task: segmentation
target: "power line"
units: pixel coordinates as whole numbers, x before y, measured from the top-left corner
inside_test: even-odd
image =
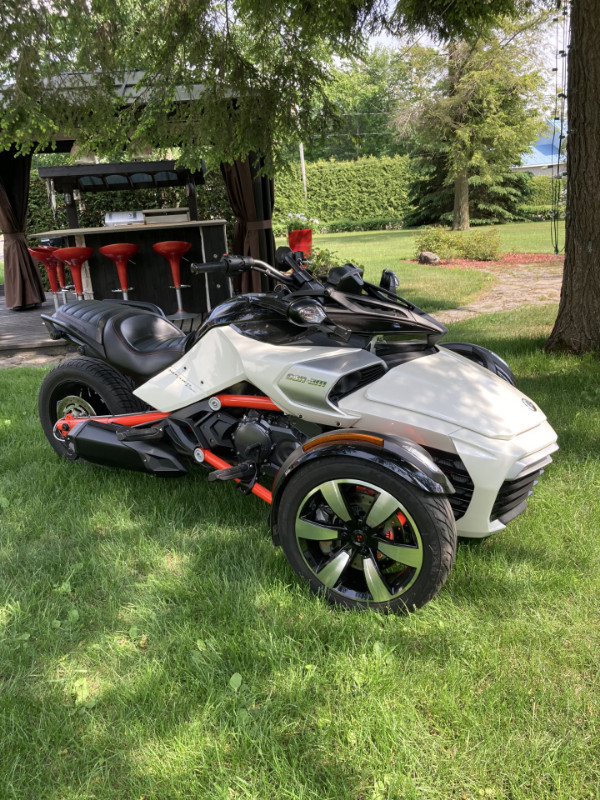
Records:
[[[552,164],[552,209],[551,236],[554,253],[558,255],[560,251],[559,244],[559,218],[561,202],[562,186],[561,178],[566,174],[561,172],[564,143],[566,138],[565,127],[565,116],[567,97],[567,56],[570,45],[571,30],[568,3],[557,0],[556,9],[557,15],[552,20],[556,24],[555,85],[555,102],[552,139],[552,149],[554,153],[557,130],[557,122],[560,122],[560,128],[556,157],[556,164]]]

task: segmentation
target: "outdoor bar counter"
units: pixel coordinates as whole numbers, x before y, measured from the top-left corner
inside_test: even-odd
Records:
[[[229,297],[228,281],[218,276],[191,276],[190,263],[218,260],[227,250],[225,219],[200,221],[148,223],[114,227],[74,228],[29,234],[32,238],[62,240],[59,246],[86,246],[94,248],[94,252],[82,270],[83,285],[86,298],[105,299],[119,299],[122,295],[112,290],[120,288],[115,264],[97,250],[100,246],[127,242],[138,245],[139,251],[128,264],[128,283],[133,289],[128,296],[130,300],[148,301],[157,304],[169,315],[178,310],[171,272],[167,259],[154,251],[152,245],[159,242],[179,240],[191,242],[192,247],[181,260],[181,282],[191,287],[182,290],[184,310],[201,314]]]

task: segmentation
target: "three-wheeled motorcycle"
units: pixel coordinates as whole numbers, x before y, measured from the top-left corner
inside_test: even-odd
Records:
[[[213,310],[200,328],[185,335],[154,304],[93,300],[70,303],[43,317],[52,338],[65,337],[78,346],[80,356],[62,363],[44,378],[39,397],[40,422],[51,445],[63,457],[166,476],[182,475],[195,468],[209,468],[208,481],[236,480],[240,489],[269,503],[273,543],[281,546],[292,568],[318,593],[343,606],[405,611],[420,607],[440,592],[455,558],[457,536],[482,538],[498,532],[525,509],[528,497],[557,447],[555,433],[536,404],[515,388],[511,370],[499,356],[474,344],[442,342],[446,327],[397,294],[395,273],[385,270],[379,286],[364,281],[362,271],[352,264],[331,269],[321,280],[310,272],[300,255],[280,247],[276,267],[248,257],[227,255],[217,262],[193,265],[195,274],[217,272],[225,279],[256,269],[276,284],[271,291],[234,296]]]

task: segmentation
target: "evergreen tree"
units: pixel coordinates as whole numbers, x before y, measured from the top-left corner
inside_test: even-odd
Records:
[[[525,220],[519,208],[527,203],[532,194],[531,179],[530,173],[515,172],[509,169],[502,172],[498,171],[485,177],[476,172],[469,177],[469,213],[470,225],[497,224]],[[454,197],[454,185],[448,182],[446,173],[447,153],[444,147],[421,154],[418,165],[415,160],[409,200],[413,210],[405,218],[405,223],[408,227],[421,225],[442,224],[451,225],[453,221]]]
[[[519,180],[508,178],[511,165],[518,163],[522,154],[535,139],[544,121],[540,106],[542,78],[539,71],[531,69],[534,56],[531,37],[535,27],[529,22],[516,31],[509,27],[503,31],[492,32],[471,42],[456,40],[451,42],[446,53],[445,72],[432,76],[432,92],[422,104],[417,119],[406,122],[406,108],[398,116],[398,127],[404,134],[408,131],[413,137],[413,153],[420,168],[416,190],[418,206],[411,220],[426,219],[439,212],[438,219],[451,220],[453,229],[468,229],[472,210],[476,213],[476,220],[494,219],[507,221],[514,217],[515,207],[519,200]]]

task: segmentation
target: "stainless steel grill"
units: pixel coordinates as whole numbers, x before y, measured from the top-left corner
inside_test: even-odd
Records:
[[[132,225],[144,225],[145,223],[144,215],[142,211],[120,211],[118,212],[108,212],[105,214],[104,225],[107,227],[118,227]]]

